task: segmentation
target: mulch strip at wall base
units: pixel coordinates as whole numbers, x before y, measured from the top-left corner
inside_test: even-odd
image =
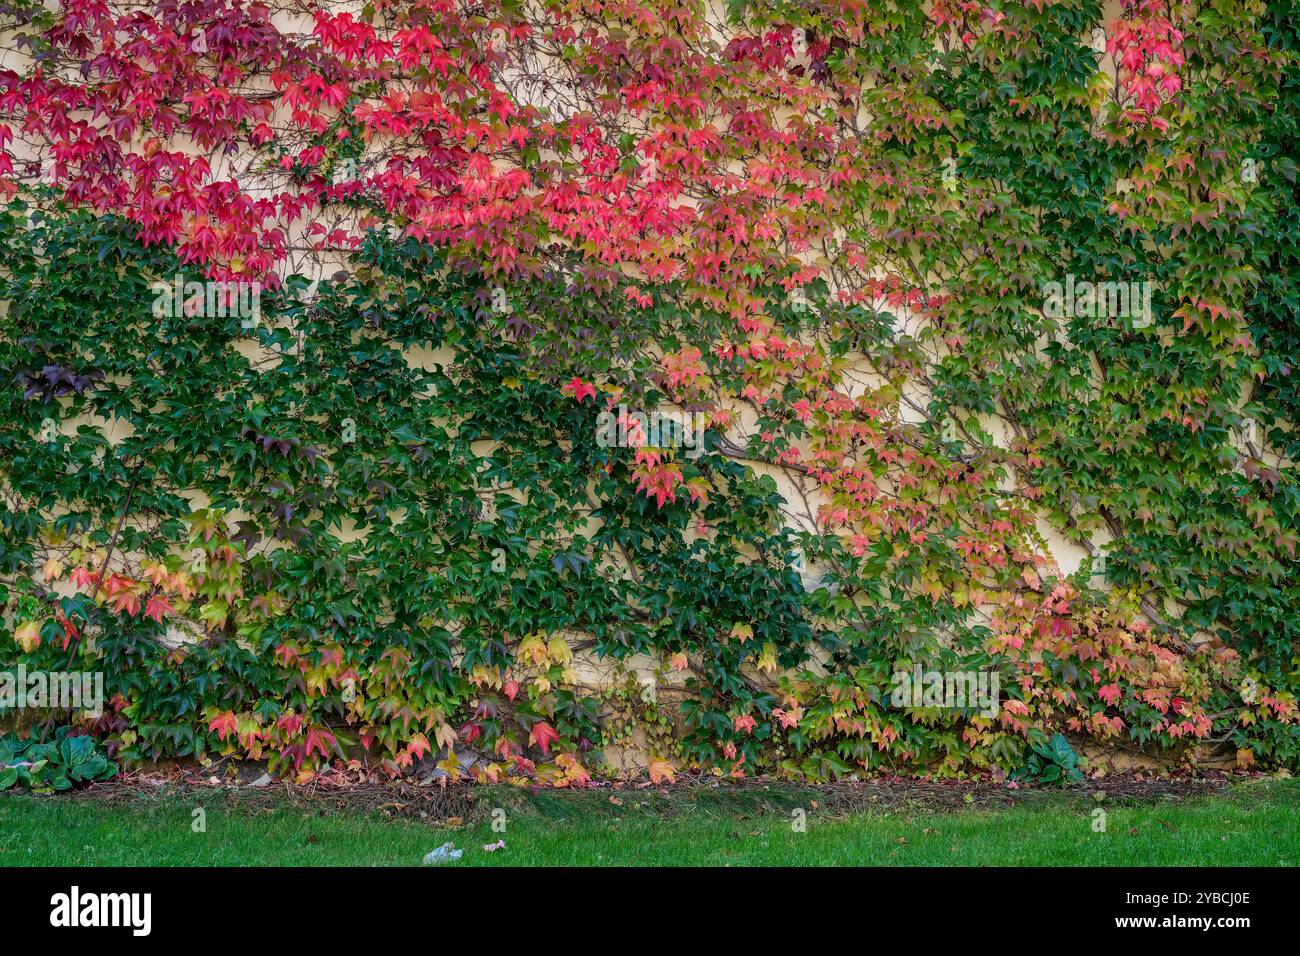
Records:
[[[1220,773],[1161,777],[1139,773],[1114,774],[1065,788],[1018,787],[989,780],[932,780],[892,777],[818,785],[799,784],[767,779],[735,780],[682,776],[671,786],[643,783],[599,783],[577,791],[530,786],[420,783],[408,780],[338,784],[276,782],[259,787],[224,784],[197,773],[155,774],[141,772],[69,793],[64,798],[105,805],[124,806],[160,800],[185,799],[225,805],[233,811],[254,814],[290,809],[321,813],[363,811],[442,824],[473,821],[487,817],[495,806],[544,816],[649,815],[669,817],[683,813],[747,817],[805,807],[809,812],[834,816],[863,812],[939,812],[1014,807],[1141,803],[1218,794],[1230,784],[1264,776]]]

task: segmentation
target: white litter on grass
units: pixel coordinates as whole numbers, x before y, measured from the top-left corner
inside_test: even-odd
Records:
[[[426,855],[423,859],[424,865],[439,864],[458,860],[464,855],[464,850],[455,848],[454,843],[449,841]]]
[[[487,852],[494,852],[497,850],[507,848],[504,839],[501,839],[495,843],[482,845],[482,849]]]

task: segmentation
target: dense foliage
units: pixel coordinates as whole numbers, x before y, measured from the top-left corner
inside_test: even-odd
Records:
[[[3,220],[0,433],[0,662],[105,673],[110,704],[89,726],[122,761],[237,752],[297,775],[365,754],[396,772],[431,754],[445,771],[582,783],[619,744],[647,753],[656,780],[688,766],[826,778],[879,769],[1077,774],[1070,739],[1182,758],[1223,743],[1241,766],[1300,764],[1297,441],[1297,12],[1293,0],[1135,0],[1113,21],[1091,0],[927,4],[594,2],[389,2],[342,12],[208,0],[140,6],[76,0],[53,10],[19,1],[0,13],[26,64],[0,71]],[[890,699],[895,673],[916,669],[1001,675],[999,708],[902,706]],[[708,428],[652,444],[601,441],[631,408],[699,414]],[[257,283],[256,310],[179,304],[174,281]],[[1150,308],[1137,317],[1047,292],[1077,283],[1128,283]],[[1093,554],[1068,575],[1051,553],[1050,534]]]

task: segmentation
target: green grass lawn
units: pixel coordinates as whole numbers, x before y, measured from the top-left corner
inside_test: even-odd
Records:
[[[933,813],[873,812],[835,818],[808,811],[806,832],[794,832],[789,814],[770,807],[754,815],[726,811],[700,801],[682,800],[668,813],[638,806],[632,791],[618,794],[625,803],[611,806],[608,794],[546,795],[509,806],[504,833],[492,832],[490,818],[456,829],[362,812],[315,813],[283,805],[260,812],[227,808],[218,794],[167,795],[124,805],[101,805],[88,798],[0,796],[0,866],[49,865],[306,865],[419,865],[423,855],[449,839],[467,852],[451,866],[570,865],[1116,865],[1241,865],[1292,866],[1300,864],[1300,781],[1286,780],[1240,785],[1220,795],[1107,808],[1106,832],[1094,832],[1090,802],[1064,797],[1039,807]],[[206,809],[206,832],[193,832],[196,807]],[[507,848],[489,854],[481,846],[504,838]],[[492,807],[491,795],[479,805]]]

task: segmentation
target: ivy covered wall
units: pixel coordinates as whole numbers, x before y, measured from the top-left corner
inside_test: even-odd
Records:
[[[10,670],[103,672],[104,712],[68,714],[126,764],[173,756],[239,754],[300,778],[356,758],[401,773],[427,757],[450,774],[579,784],[629,750],[660,781],[686,769],[827,779],[876,771],[1038,773],[1057,733],[1088,749],[1293,768],[1300,757],[1297,657],[1296,310],[1296,13],[1293,2],[992,3],[680,5],[578,2],[474,6],[425,0],[337,11],[210,2],[136,10],[82,2],[3,13],[15,52],[0,73],[3,215],[0,471],[0,662]]]

